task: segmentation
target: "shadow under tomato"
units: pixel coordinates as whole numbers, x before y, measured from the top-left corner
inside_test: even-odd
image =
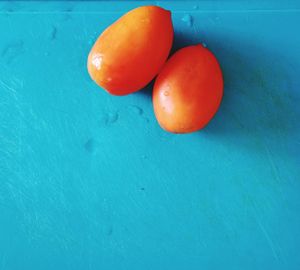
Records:
[[[219,137],[226,141],[239,147],[248,147],[254,150],[262,145],[261,137],[276,140],[279,138],[288,142],[286,146],[290,148],[295,147],[293,143],[288,143],[293,141],[297,134],[300,136],[300,126],[298,123],[300,116],[300,110],[298,106],[300,99],[300,93],[296,89],[299,84],[291,79],[292,71],[291,64],[271,52],[270,50],[266,51],[258,47],[253,41],[252,43],[240,40],[238,42],[229,36],[218,36],[206,35],[208,40],[208,47],[216,56],[220,63],[223,72],[224,82],[224,93],[221,105],[217,113],[208,125],[197,133],[201,136]],[[201,43],[203,40],[196,40],[194,36],[185,35],[182,33],[175,33],[174,43],[169,57],[177,50],[186,46]],[[151,99],[154,80],[148,86],[139,92],[142,95]],[[297,149],[300,153],[299,144]]]
[[[137,93],[142,95],[151,100],[152,98],[152,93],[154,84],[156,77],[148,84],[148,85],[141,90],[137,92]]]
[[[220,63],[223,72],[224,82],[224,93],[221,105],[216,115],[204,129],[198,132],[199,136],[207,136],[219,138],[223,141],[235,147],[247,148],[252,151],[260,151],[269,146],[276,152],[281,154],[298,155],[300,160],[300,144],[295,144],[296,137],[300,137],[300,126],[298,122],[300,115],[300,110],[298,105],[300,100],[300,93],[297,89],[300,83],[295,81],[296,75],[294,73],[293,64],[279,56],[269,50],[267,51],[259,47],[254,43],[239,41],[238,43],[228,37],[221,37],[210,37],[210,49],[214,52]],[[237,44],[235,47],[231,44]]]

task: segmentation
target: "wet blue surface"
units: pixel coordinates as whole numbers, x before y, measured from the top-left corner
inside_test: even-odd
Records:
[[[284,4],[277,2],[200,1],[196,2],[119,2],[114,4],[106,2],[58,2],[54,3],[0,2],[0,266],[0,270],[113,269],[273,269],[300,270],[300,123],[300,46],[300,5],[294,0]],[[156,3],[171,10],[175,29],[175,39],[173,51],[186,45],[204,42],[217,56],[224,72],[225,86],[224,98],[220,109],[213,121],[202,131],[186,135],[170,135],[159,128],[154,116],[151,101],[151,86],[138,93],[123,97],[110,96],[91,81],[86,70],[87,54],[98,35],[125,11],[146,3]]]

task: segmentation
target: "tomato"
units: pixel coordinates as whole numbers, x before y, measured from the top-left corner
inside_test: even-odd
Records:
[[[89,54],[87,63],[88,71],[92,79],[100,86],[113,95],[125,95],[139,90],[148,84],[157,74],[165,62],[169,54],[173,40],[173,29],[170,11],[165,10],[157,6],[144,6],[132,10],[125,14],[105,30],[99,37],[93,46]]]
[[[223,95],[223,81],[221,69],[217,60],[211,51],[199,44],[195,46],[189,46],[179,50],[169,59],[158,76],[154,84],[153,99],[154,112],[159,123],[162,128],[170,132],[177,133],[188,133],[196,131],[203,128],[213,117],[217,111]]]

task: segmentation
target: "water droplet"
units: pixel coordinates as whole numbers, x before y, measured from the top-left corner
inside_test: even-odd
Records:
[[[93,39],[91,38],[88,40],[88,44],[91,45],[93,44]]]
[[[113,231],[113,227],[111,224],[107,229],[107,235],[110,236],[112,235]]]
[[[52,26],[52,28],[49,34],[49,39],[51,40],[55,40],[57,35],[57,28],[54,26]]]
[[[143,159],[147,159],[147,156],[146,155],[142,155],[141,158]]]
[[[116,122],[117,122],[117,121],[119,117],[118,113],[114,112],[110,112],[105,115],[107,116],[106,119],[105,124],[107,125],[112,124]]]
[[[190,28],[193,24],[193,19],[191,15],[189,14],[187,14],[182,17],[182,21],[185,22]]]
[[[140,188],[141,191],[145,191],[145,188],[143,187]]]
[[[205,49],[207,46],[207,44],[203,42],[202,41],[202,45]]]
[[[103,127],[113,124],[118,121],[119,116],[117,112],[107,112],[109,113],[104,113],[100,119],[99,124],[102,128]]]
[[[96,145],[96,144],[93,138],[91,138],[84,144],[84,148],[87,149],[85,150],[91,153],[93,153],[95,151]]]
[[[143,120],[147,123],[151,122],[150,121],[149,118],[145,117],[143,117]]]
[[[138,106],[134,105],[130,105],[132,106],[129,106],[130,111],[131,111],[136,114],[141,115],[143,114],[143,109]]]
[[[198,5],[194,5],[193,8],[194,10],[198,10],[199,8],[199,6]]]
[[[109,76],[107,79],[107,82],[111,82],[112,80],[111,76],[110,78]]]
[[[164,96],[169,96],[169,91],[164,91]]]

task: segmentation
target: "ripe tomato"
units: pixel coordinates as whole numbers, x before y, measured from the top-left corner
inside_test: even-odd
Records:
[[[222,99],[223,91],[223,81],[221,69],[215,56],[207,49],[200,45],[189,46],[179,50],[169,59],[158,76],[155,82],[153,94],[153,102],[155,114],[158,121],[162,128],[170,132],[177,133],[186,133],[193,132],[202,128],[209,122],[217,111]]]
[[[94,81],[110,93],[114,95],[125,95],[139,90],[148,84],[157,74],[168,57],[172,45],[173,37],[173,29],[170,10],[168,11],[156,6],[144,6],[131,10],[106,29],[99,37],[89,53],[87,66],[89,74]]]

